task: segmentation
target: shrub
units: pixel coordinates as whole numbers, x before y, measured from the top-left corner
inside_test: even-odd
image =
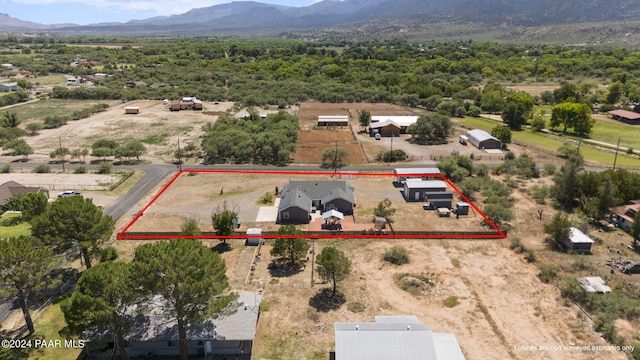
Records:
[[[34,172],[37,173],[50,173],[51,171],[51,166],[47,164],[40,164],[34,168]]]
[[[378,153],[375,158],[376,160],[381,161],[388,162],[401,161],[406,160],[407,156],[407,154],[402,150],[397,150],[382,152]]]
[[[443,300],[444,307],[445,306],[451,308],[457,306],[459,302],[458,303],[458,298],[455,296],[450,296]]]
[[[261,196],[258,201],[259,204],[263,205],[272,204],[274,199],[274,195],[270,192],[267,192]]]
[[[11,164],[6,164],[0,168],[0,173],[11,173],[12,171],[12,169]]]
[[[88,172],[87,167],[83,166],[79,166],[74,169],[74,174],[84,174]]]
[[[363,312],[365,309],[366,308],[364,304],[360,303],[361,302],[353,301],[355,302],[351,302],[347,305],[347,309],[352,312],[355,313]]]
[[[410,262],[409,256],[407,250],[403,247],[396,245],[387,250],[383,255],[383,260],[393,264],[398,265],[406,264]]]
[[[555,174],[556,170],[556,166],[555,164],[547,163],[544,166],[544,170],[545,174],[549,176],[553,176]]]
[[[108,162],[102,162],[99,166],[97,170],[97,173],[100,174],[110,174],[112,171],[112,167],[114,166],[110,163]]]
[[[558,270],[559,272],[559,267],[555,264],[550,264],[540,263],[537,265],[539,272],[538,276],[542,282],[547,283],[548,283],[557,278]]]
[[[100,262],[115,261],[118,257],[117,250],[113,247],[107,247],[103,249],[102,249],[100,253]]]

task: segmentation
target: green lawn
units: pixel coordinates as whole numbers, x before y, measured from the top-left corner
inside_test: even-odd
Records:
[[[513,131],[512,136],[514,142],[518,142],[553,151],[555,151],[561,146],[564,141],[558,136],[541,133],[534,133],[529,130]],[[605,165],[613,165],[615,155],[612,152],[600,150],[594,147],[588,146],[583,144],[581,151],[586,161],[595,162]],[[489,132],[497,125],[501,124],[501,122],[482,118],[465,118],[461,120],[469,127],[482,129]],[[640,167],[640,160],[636,157],[631,157],[623,153],[618,153],[617,166],[632,167]],[[622,131],[614,126],[610,127],[614,130],[609,130],[608,134],[615,134]],[[600,126],[617,125],[606,123]],[[593,137],[602,141],[607,141],[599,138]],[[595,135],[597,130],[593,130]]]
[[[600,120],[596,120],[590,137],[592,139],[609,143],[614,145],[617,144],[618,138],[620,138],[620,145],[624,147],[631,147],[635,149],[640,149],[640,126],[629,125],[622,123],[614,123]]]
[[[16,219],[21,217],[21,215],[17,213],[4,213],[0,218],[0,238],[4,238],[24,236],[31,236],[31,225],[26,222],[21,222],[17,224],[13,225],[12,222]]]
[[[73,347],[66,348],[64,340],[72,340],[59,334],[59,333],[66,325],[63,314],[58,303],[48,306],[43,312],[34,322],[34,326],[36,331],[35,338],[43,337],[48,342],[51,340],[61,340],[62,347],[57,347],[41,348],[42,351],[34,352],[29,359],[63,360],[70,359],[76,359],[83,349],[71,348]]]
[[[37,83],[41,85],[49,85],[62,84],[66,83],[66,78],[62,75],[48,75],[46,76],[41,76],[30,79],[29,80],[30,83],[34,85]]]

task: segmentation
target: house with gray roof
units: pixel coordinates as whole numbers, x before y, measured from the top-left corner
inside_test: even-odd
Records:
[[[375,316],[375,322],[334,322],[335,334],[335,352],[331,358],[338,360],[394,360],[398,359],[409,360],[465,360],[464,356],[454,335],[449,333],[433,333],[429,327],[422,323],[414,316]]]
[[[22,90],[22,87],[17,84],[19,83],[15,82],[10,82],[12,83],[6,83],[0,84],[0,92],[9,92]]]
[[[0,185],[0,208],[4,207],[9,199],[16,196],[25,194],[30,193],[43,193],[48,199],[49,195],[49,190],[38,187],[33,187],[25,186],[14,181],[9,181]]]
[[[279,204],[277,221],[281,224],[305,224],[310,222],[310,217],[312,212],[319,211],[323,213],[330,210],[336,210],[340,212],[344,215],[353,215],[353,209],[355,205],[355,201],[353,191],[355,190],[344,181],[291,181],[283,187],[281,199]]]
[[[239,293],[238,299],[229,313],[206,321],[199,325],[187,329],[188,352],[190,357],[199,357],[217,355],[248,356],[251,352],[259,314],[259,310],[262,294],[254,293]],[[138,357],[154,358],[169,357],[179,357],[180,353],[178,328],[175,319],[166,317],[161,297],[157,295],[149,305],[149,310],[138,317],[138,325],[134,326],[134,330],[126,339],[129,346],[127,350],[129,357],[133,358]]]

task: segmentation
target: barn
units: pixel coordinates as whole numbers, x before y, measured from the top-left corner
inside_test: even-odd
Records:
[[[640,124],[640,113],[624,110],[614,110],[609,112],[610,116],[611,114],[612,119],[620,121],[628,124],[635,125]]]
[[[479,149],[501,149],[502,145],[501,141],[491,135],[487,132],[483,130],[478,129],[474,129],[467,132],[468,141]]]
[[[416,123],[418,119],[418,116],[396,116],[380,115],[376,115],[371,117],[371,126],[377,123],[382,123],[393,124],[399,128],[401,133],[405,133],[408,127]]]
[[[338,115],[329,115],[331,116],[324,115],[320,115],[322,116],[318,116],[318,120],[317,125],[320,126],[348,126],[348,116]]]
[[[386,121],[371,123],[370,126],[370,136],[375,136],[378,132],[381,136],[388,137],[399,137],[401,130],[401,126],[391,120],[384,120]]]
[[[411,179],[407,179],[404,184],[403,194],[406,201],[411,202],[424,201],[426,198],[426,194],[429,193],[446,192],[446,183],[441,180],[433,180]]]

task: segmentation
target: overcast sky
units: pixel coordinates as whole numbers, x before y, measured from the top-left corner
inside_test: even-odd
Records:
[[[165,16],[184,13],[193,8],[200,8],[232,2],[231,0],[90,0],[0,0],[0,13],[4,13],[14,18],[44,24],[50,24],[73,23],[83,25],[104,22],[126,22],[133,19],[144,19],[157,16]],[[320,0],[254,0],[257,2],[298,7],[308,6]]]

